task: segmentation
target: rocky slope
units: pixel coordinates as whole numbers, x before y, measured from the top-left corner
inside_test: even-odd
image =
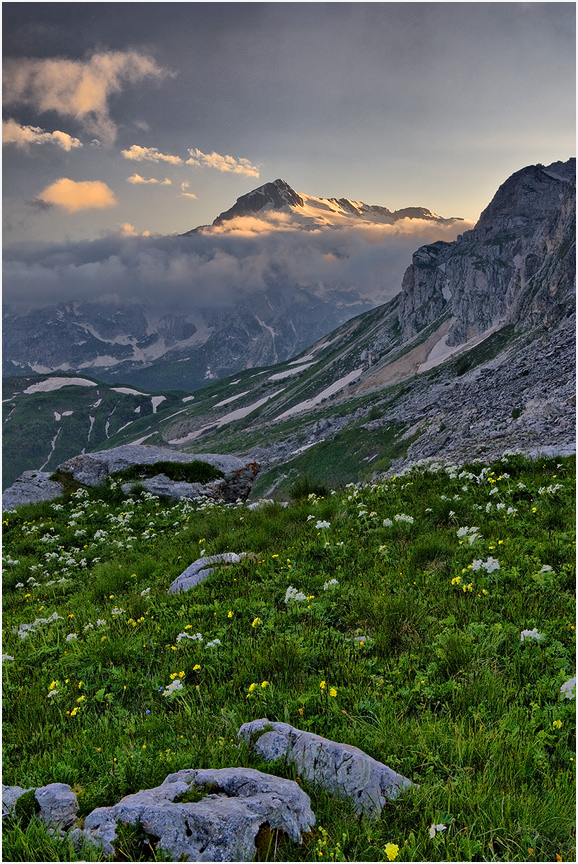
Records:
[[[568,453],[575,449],[575,161],[547,166],[530,166],[516,173],[502,185],[474,228],[451,243],[435,243],[418,249],[404,277],[401,292],[385,305],[351,319],[293,359],[275,366],[247,370],[211,383],[175,414],[142,418],[110,439],[107,447],[139,440],[190,451],[247,454],[259,461],[263,469],[255,488],[262,494],[285,490],[299,473],[334,483],[360,479],[430,456],[461,461],[492,458],[508,450]]]

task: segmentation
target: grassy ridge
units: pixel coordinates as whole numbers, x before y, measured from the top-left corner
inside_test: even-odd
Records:
[[[68,501],[31,506],[5,513],[4,638],[4,680],[4,783],[26,787],[66,781],[76,790],[82,816],[129,793],[159,784],[168,773],[182,768],[245,765],[291,777],[283,764],[265,765],[237,743],[236,733],[242,722],[264,716],[357,746],[419,784],[386,807],[379,822],[358,821],[350,807],[304,782],[318,823],[301,847],[288,842],[259,855],[272,860],[387,860],[386,844],[396,844],[399,861],[552,861],[574,857],[574,703],[559,690],[574,673],[574,460],[529,461],[514,455],[489,466],[415,471],[381,485],[354,487],[263,509],[184,502],[168,505],[148,494],[126,500],[113,480],[108,490],[77,491]],[[23,816],[4,829],[4,860],[76,860],[66,841],[47,837],[34,818]],[[255,553],[234,567],[222,567],[189,594],[167,595],[169,583],[197,557],[227,551]],[[290,585],[306,596],[304,601],[285,600]],[[95,850],[82,852],[84,860],[100,860]],[[430,838],[431,824],[447,827]]]

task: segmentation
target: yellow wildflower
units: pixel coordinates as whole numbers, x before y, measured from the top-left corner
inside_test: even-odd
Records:
[[[384,850],[388,860],[393,862],[396,858],[399,850],[399,845],[391,843],[386,843]]]

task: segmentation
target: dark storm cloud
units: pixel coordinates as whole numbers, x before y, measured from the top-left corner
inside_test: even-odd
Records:
[[[4,301],[11,306],[43,306],[62,301],[95,299],[114,296],[121,301],[141,302],[158,309],[186,311],[193,308],[228,304],[252,293],[283,284],[301,285],[322,293],[330,286],[354,287],[375,300],[385,300],[399,291],[402,276],[414,250],[424,243],[443,238],[451,240],[468,225],[464,223],[443,228],[412,219],[411,224],[360,229],[329,230],[317,232],[280,231],[252,236],[207,235],[142,237],[110,235],[98,240],[47,246],[23,244],[4,251]]]

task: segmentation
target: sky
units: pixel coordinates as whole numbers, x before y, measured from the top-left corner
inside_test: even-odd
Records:
[[[188,3],[61,3],[3,2],[3,220],[5,257],[10,260],[4,283],[8,295],[22,290],[22,268],[29,295],[48,270],[57,282],[62,273],[55,261],[65,248],[73,265],[87,262],[85,252],[130,239],[176,235],[209,222],[249,190],[281,177],[299,192],[321,197],[345,197],[394,209],[422,205],[443,216],[476,220],[502,181],[525,165],[565,160],[575,154],[575,3]],[[37,244],[45,250],[39,265]]]

